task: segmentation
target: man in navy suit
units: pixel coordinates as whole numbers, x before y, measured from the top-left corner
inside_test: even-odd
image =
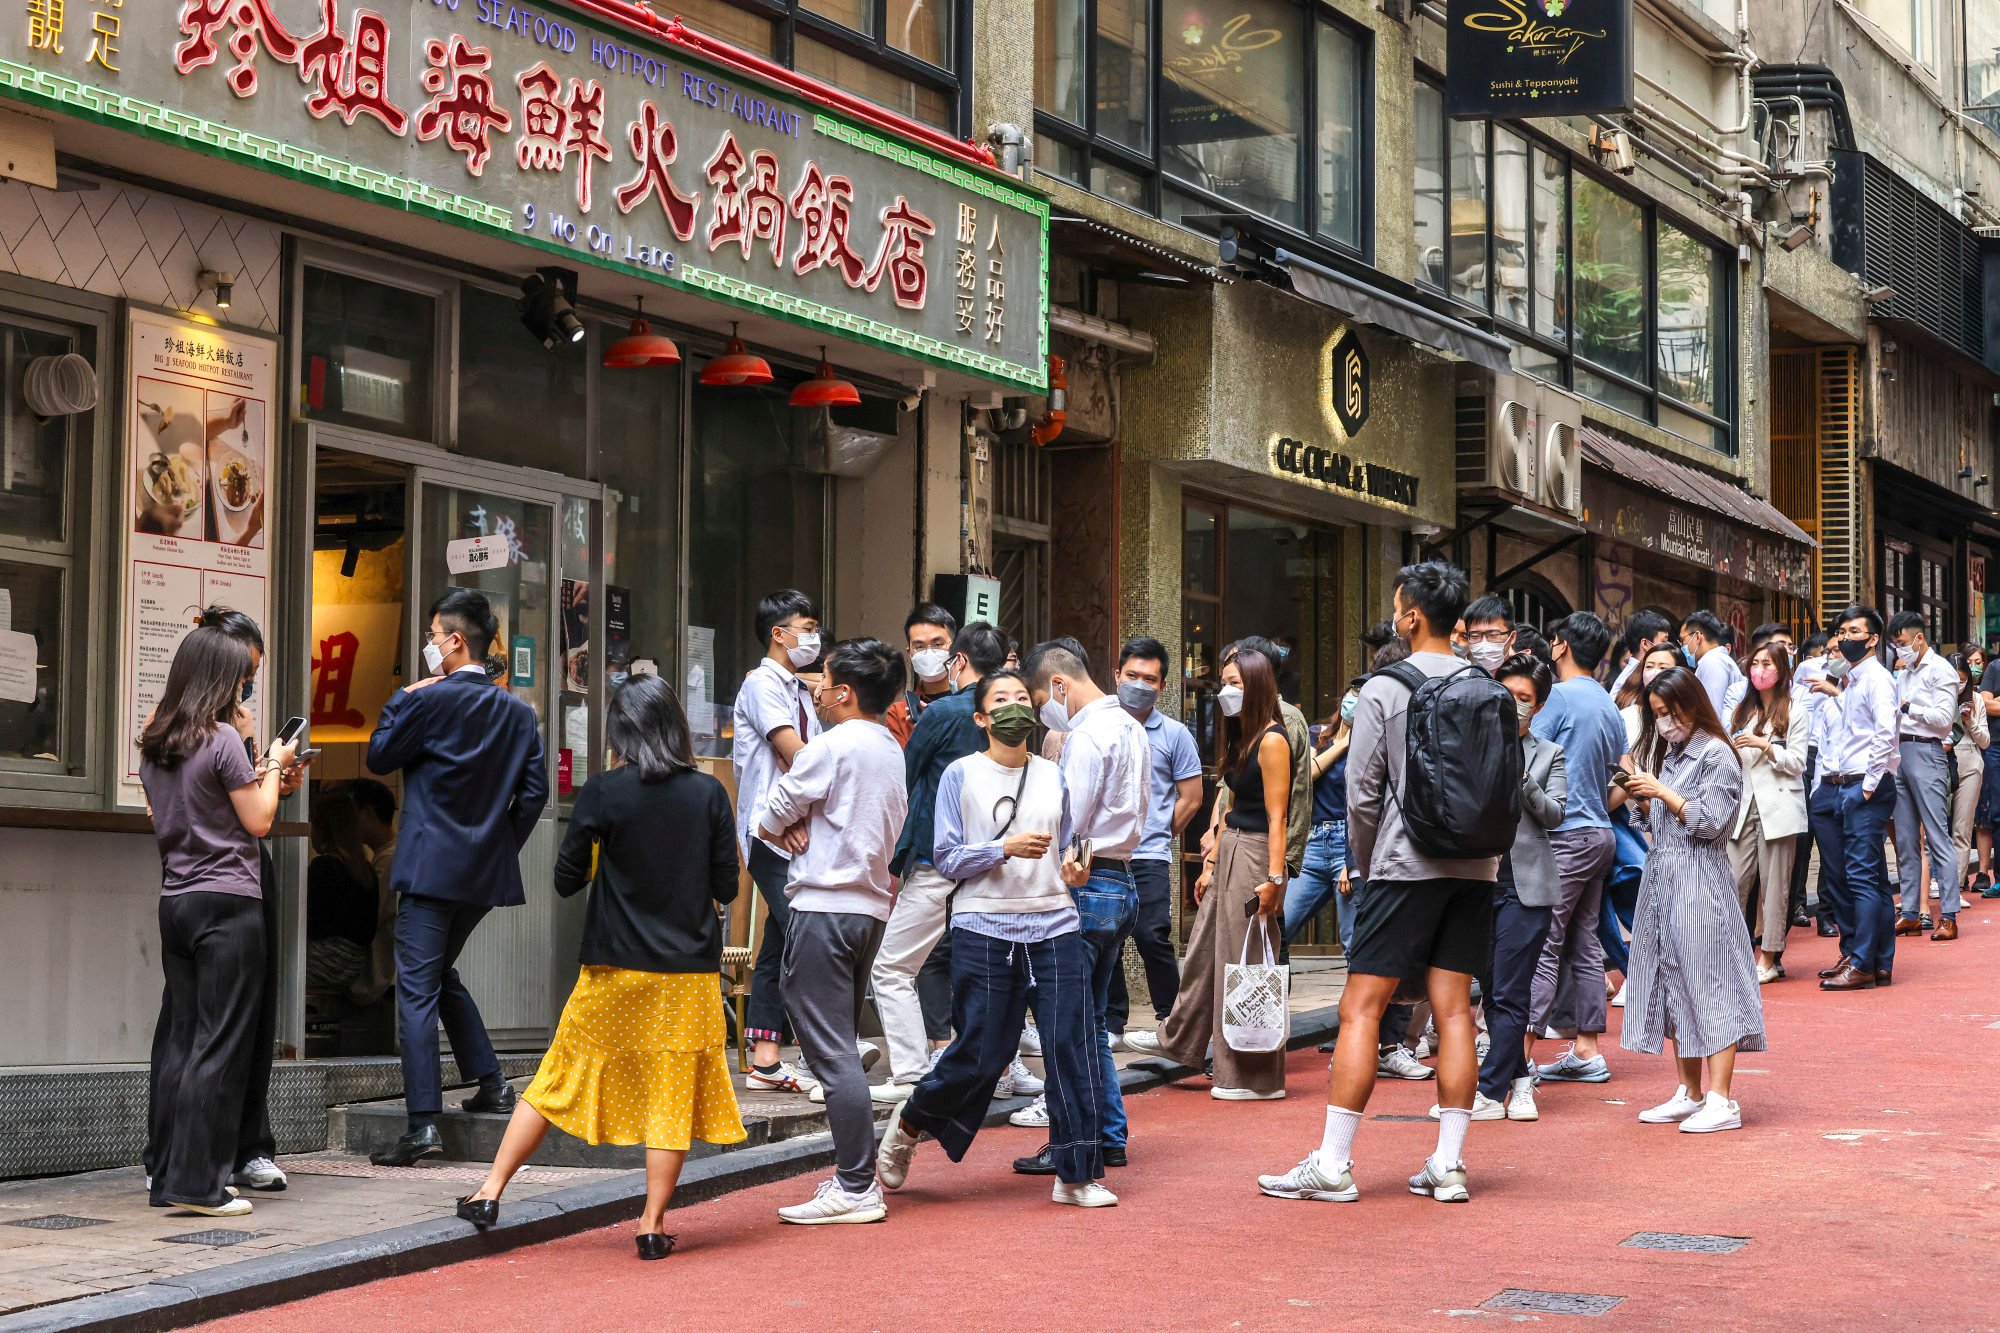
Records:
[[[408,1130],[391,1149],[370,1156],[377,1165],[407,1166],[444,1150],[435,1119],[441,1113],[438,1026],[441,1017],[462,1076],[478,1081],[480,1091],[463,1105],[467,1111],[511,1112],[516,1096],[504,1079],[478,1009],[455,970],[455,962],[473,930],[489,910],[525,902],[518,858],[548,798],[548,786],[538,720],[533,708],[490,680],[482,664],[499,627],[485,595],[454,587],[432,604],[423,657],[430,675],[390,697],[369,744],[367,764],[375,774],[403,773],[403,819],[391,881],[400,898],[395,929],[396,985]]]

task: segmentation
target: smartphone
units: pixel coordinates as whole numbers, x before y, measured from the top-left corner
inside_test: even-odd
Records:
[[[1616,768],[1611,775],[1611,782],[1623,789],[1628,786],[1632,776],[1630,772],[1621,768]]]
[[[303,732],[307,723],[304,717],[295,715],[287,720],[278,732],[276,739],[276,743],[287,744],[294,742]]]
[[[292,769],[304,768],[310,766],[323,752],[318,748],[309,748],[299,752],[288,767]]]
[[[1259,899],[1253,896],[1245,901],[1244,908],[1244,915],[1248,918],[1254,917],[1257,913],[1259,908]]]

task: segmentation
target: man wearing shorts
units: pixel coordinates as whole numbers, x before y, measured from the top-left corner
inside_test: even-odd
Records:
[[[1354,716],[1347,777],[1351,863],[1364,868],[1369,890],[1359,903],[1330,1079],[1326,1122],[1321,1145],[1287,1174],[1259,1177],[1260,1191],[1281,1198],[1349,1203],[1359,1197],[1350,1169],[1352,1143],[1375,1083],[1381,1020],[1403,978],[1423,979],[1438,1031],[1439,1138],[1436,1150],[1409,1181],[1410,1191],[1448,1203],[1469,1198],[1462,1152],[1479,1071],[1470,1000],[1471,983],[1490,955],[1498,858],[1438,859],[1418,849],[1403,824],[1399,795],[1403,788],[1410,690],[1390,677],[1373,676],[1363,685]],[[1429,561],[1399,570],[1394,588],[1394,627],[1413,649],[1407,660],[1432,678],[1467,669],[1452,650],[1451,635],[1470,597],[1465,572],[1442,561]]]

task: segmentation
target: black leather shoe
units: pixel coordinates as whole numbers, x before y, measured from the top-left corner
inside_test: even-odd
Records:
[[[457,1200],[455,1211],[458,1218],[483,1229],[497,1225],[500,1202],[496,1199],[474,1199],[468,1196]]]
[[[1809,927],[1813,924],[1813,920],[1802,905],[1794,908],[1789,923],[1790,927],[1795,928]]]
[[[1819,937],[1833,937],[1838,935],[1838,927],[1829,917],[1823,916],[1818,919],[1816,929]]]
[[[671,1234],[657,1233],[645,1233],[634,1236],[638,1255],[641,1260],[651,1261],[664,1259],[673,1252],[676,1242],[676,1236]]]
[[[1035,1155],[1016,1159],[1013,1163],[1013,1169],[1016,1173],[1028,1175],[1051,1176],[1056,1174],[1052,1146],[1046,1145]]]
[[[510,1083],[502,1082],[497,1091],[489,1092],[483,1089],[463,1103],[461,1109],[470,1113],[492,1113],[511,1114],[519,1098]]]
[[[408,1167],[425,1158],[443,1155],[444,1148],[438,1128],[433,1124],[409,1130],[388,1149],[370,1154],[370,1161],[377,1166]]]
[[[1127,1149],[1123,1147],[1104,1146],[1101,1150],[1101,1158],[1104,1166],[1108,1168],[1122,1168],[1127,1166]]]

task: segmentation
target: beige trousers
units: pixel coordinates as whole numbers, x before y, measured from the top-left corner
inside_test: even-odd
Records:
[[[1763,837],[1758,813],[1753,803],[1740,834],[1730,842],[1730,854],[1740,906],[1748,915],[1753,898],[1757,894],[1757,930],[1764,952],[1781,954],[1789,924],[1789,886],[1799,838],[1789,837],[1767,840]]]
[[[1211,1043],[1214,1054],[1216,1087],[1271,1092],[1285,1088],[1285,1052],[1239,1053],[1230,1048],[1222,1035],[1225,967],[1240,961],[1247,934],[1254,928],[1269,931],[1274,956],[1279,951],[1282,918],[1245,917],[1245,906],[1269,875],[1267,836],[1224,828],[1219,836],[1216,874],[1211,888],[1198,909],[1184,965],[1179,996],[1159,1034],[1163,1052],[1179,1063],[1199,1068]],[[1264,957],[1261,941],[1251,939],[1251,956],[1258,962]]]

